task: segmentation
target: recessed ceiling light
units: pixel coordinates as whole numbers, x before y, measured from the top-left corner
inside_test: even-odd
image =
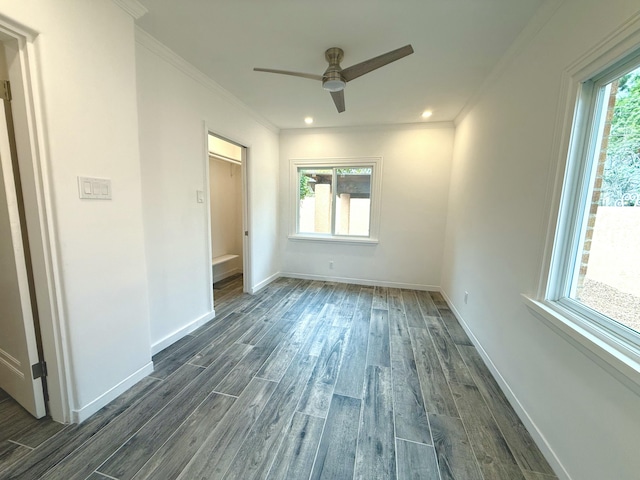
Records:
[[[308,125],[312,124],[314,120],[313,119],[312,117],[306,117],[304,120],[304,122]]]
[[[422,118],[426,118],[424,119],[431,117],[433,113],[431,110],[425,110],[422,114]]]

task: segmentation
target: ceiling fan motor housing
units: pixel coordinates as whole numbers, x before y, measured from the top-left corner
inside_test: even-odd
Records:
[[[342,70],[340,63],[344,55],[344,53],[342,49],[336,47],[332,47],[325,51],[325,57],[329,65],[326,71],[324,72],[322,84],[324,89],[331,92],[335,92],[344,90],[346,83],[341,74]]]

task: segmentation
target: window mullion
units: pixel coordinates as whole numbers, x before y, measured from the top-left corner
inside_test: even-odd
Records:
[[[295,195],[296,199],[295,210],[295,232],[299,234],[300,228],[300,206],[301,204],[300,187],[302,172],[301,168],[296,168],[296,180],[295,184],[297,188],[295,188]]]
[[[332,171],[331,199],[331,234],[336,236],[336,206],[337,202],[336,199],[337,177],[337,168],[333,168]]]

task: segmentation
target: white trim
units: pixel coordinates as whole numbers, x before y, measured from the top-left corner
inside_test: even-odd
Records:
[[[637,394],[640,394],[640,350],[634,348],[630,345],[621,343],[616,337],[609,335],[601,329],[567,309],[554,302],[542,302],[523,294],[526,306],[556,332],[575,347]]]
[[[436,285],[416,284],[365,279],[345,277],[328,276],[309,274],[304,274],[292,272],[280,272],[279,276],[283,277],[310,280],[343,283],[370,286],[376,286],[392,288],[440,292],[442,287]]]
[[[208,139],[210,134],[220,139],[233,144],[241,148],[241,162],[240,166],[242,187],[242,261],[243,283],[243,291],[247,293],[251,293],[252,289],[251,285],[253,268],[251,247],[252,243],[250,235],[251,233],[251,196],[249,175],[251,146],[250,142],[238,139],[232,135],[228,135],[214,131],[204,120],[206,149],[204,192],[207,200],[206,212],[207,218],[206,217],[207,228],[206,237],[208,244],[208,258],[212,260],[211,217],[211,203],[210,180],[210,160],[211,154],[208,147]],[[209,284],[216,281],[211,270]],[[213,291],[211,291],[211,305],[213,305]],[[249,232],[249,235],[245,235],[244,232]]]
[[[188,62],[175,52],[138,26],[136,26],[135,37],[137,44],[145,48],[170,64],[189,77],[214,93],[221,96],[232,104],[252,117],[258,123],[273,133],[278,134],[279,129],[267,119],[256,112],[197,68]]]
[[[586,81],[615,64],[623,57],[627,56],[637,49],[640,44],[640,11],[629,18],[622,24],[613,30],[611,34],[584,53],[584,55],[567,67],[567,73],[578,82]]]
[[[212,248],[211,227],[211,194],[210,157],[208,145],[210,131],[206,121],[203,121],[204,131],[204,138],[203,142],[204,146],[203,173],[203,188],[206,204],[204,207],[205,236],[206,248],[206,262],[212,262],[213,252]],[[211,311],[215,309],[214,300],[213,289],[209,288],[208,304]],[[214,282],[212,266],[207,269],[207,285],[211,286]]]
[[[545,437],[516,395],[505,378],[502,375],[471,329],[446,293],[442,291],[443,296],[457,320],[468,336],[494,378],[507,398],[510,404],[524,425],[545,458],[560,479],[571,480],[571,477]]]
[[[574,83],[567,72],[562,74],[560,94],[557,104],[556,118],[554,124],[562,128],[554,128],[554,137],[552,141],[551,158],[557,159],[555,170],[550,168],[548,172],[545,199],[545,211],[550,213],[546,222],[541,218],[541,231],[546,231],[540,251],[541,255],[540,261],[541,269],[537,292],[538,298],[543,298],[546,292],[549,278],[551,259],[553,254],[559,215],[559,208],[564,180],[564,173],[566,168],[573,121],[577,108],[578,84]]]
[[[49,162],[50,158],[42,86],[38,83],[39,75],[35,58],[39,58],[35,43],[29,43],[26,50],[28,54],[30,85],[32,97],[27,99],[31,101],[30,131],[33,137],[34,165],[39,171],[39,179],[41,183],[36,186],[40,207],[40,222],[43,233],[43,247],[45,255],[45,265],[48,287],[48,305],[51,318],[48,326],[43,323],[42,312],[39,308],[41,331],[45,358],[48,368],[47,382],[49,397],[49,409],[53,420],[64,423],[71,420],[72,399],[76,395],[72,380],[73,372],[73,363],[70,357],[70,340],[68,332],[62,265],[59,255],[57,225],[54,213],[54,197]]]
[[[253,295],[257,293],[268,285],[280,277],[282,275],[278,272],[277,272],[257,284],[250,289],[249,293]]]
[[[379,242],[378,238],[338,236],[340,235],[333,236],[307,233],[288,234],[288,239],[296,241],[310,241],[334,243],[358,244],[363,245],[377,245]]]
[[[153,373],[153,363],[149,362],[143,367],[86,405],[78,410],[73,409],[71,413],[73,423],[80,423],[87,419],[91,416],[144,378]]]
[[[243,226],[242,239],[243,256],[242,260],[243,282],[243,292],[248,292],[252,290],[251,283],[253,281],[252,244],[252,225],[251,192],[250,188],[251,184],[249,168],[253,161],[251,157],[251,150],[248,144],[238,144],[241,146],[242,162],[241,172],[242,178],[242,224]],[[244,234],[248,231],[248,235]]]
[[[547,0],[540,7],[531,20],[520,33],[483,82],[481,86],[470,98],[455,118],[453,123],[458,126],[489,89],[503,74],[511,63],[532,41],[547,23],[555,14],[559,7],[563,4],[564,0]]]
[[[215,310],[212,310],[165,337],[151,346],[151,350],[152,356],[163,350],[211,320],[215,317]]]
[[[581,315],[577,309],[566,308],[560,302],[569,302],[562,299],[566,294],[568,271],[571,267],[565,259],[576,257],[570,250],[575,246],[578,225],[576,209],[578,195],[583,195],[584,184],[578,185],[579,175],[585,175],[581,170],[587,154],[588,138],[592,133],[595,88],[591,79],[610,73],[628,57],[640,49],[640,11],[565,69],[563,74],[555,125],[551,157],[556,159],[556,168],[549,171],[545,209],[548,213],[547,225],[541,225],[547,232],[540,250],[540,275],[536,297],[525,296],[525,302],[547,325],[632,390],[640,393],[640,353],[637,346],[622,340],[624,336],[614,334],[616,324],[606,327],[590,317],[600,317],[590,314]]]
[[[400,131],[407,131],[408,129],[425,130],[438,129],[436,130],[449,129],[454,130],[456,127],[453,121],[432,121],[428,122],[419,122],[384,124],[366,125],[331,127],[318,127],[284,128],[280,130],[280,135],[309,135],[333,133],[338,134],[347,131],[352,133],[361,132],[382,131],[387,132],[391,130]]]
[[[296,158],[290,159],[289,172],[289,207],[290,213],[288,238],[293,240],[308,241],[317,241],[368,244],[378,244],[382,200],[383,157],[379,156],[364,156],[360,157]],[[298,233],[298,205],[299,189],[298,168],[326,167],[334,169],[340,167],[371,167],[372,171],[370,190],[370,214],[369,233],[368,237],[329,235],[302,233]],[[335,204],[332,211],[332,230],[335,220]]]
[[[32,43],[39,34],[37,31],[0,13],[0,30],[14,39],[22,39],[27,42]]]
[[[148,9],[142,4],[137,0],[111,0],[116,4],[132,17],[136,20],[148,13]]]

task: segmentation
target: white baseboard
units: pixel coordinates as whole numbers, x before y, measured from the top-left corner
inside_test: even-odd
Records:
[[[215,283],[242,272],[240,268],[238,267],[237,267],[232,269],[218,273],[213,276],[213,282]]]
[[[71,412],[71,419],[72,423],[80,423],[87,419],[106,405],[112,401],[141,380],[152,373],[154,368],[151,361],[118,384],[92,401],[88,404],[78,410],[74,409]]]
[[[404,283],[364,279],[344,277],[325,276],[308,274],[304,274],[289,272],[281,272],[279,275],[283,277],[321,281],[327,281],[341,283],[345,283],[368,286],[376,286],[394,288],[428,291],[439,291],[441,290],[439,286],[431,285]]]
[[[571,477],[550,445],[541,431],[528,413],[494,363],[479,341],[445,292],[443,290],[441,293],[460,324],[465,331],[487,367],[490,371],[516,413],[527,429],[536,444],[558,477],[563,480],[571,480]]]
[[[213,310],[182,327],[180,329],[165,337],[151,346],[151,352],[153,356],[195,330],[215,317],[215,310]]]
[[[283,276],[278,272],[277,272],[264,280],[255,285],[251,287],[250,286],[250,291],[248,293],[252,294],[252,295],[257,293],[269,284],[274,281],[281,276]]]

